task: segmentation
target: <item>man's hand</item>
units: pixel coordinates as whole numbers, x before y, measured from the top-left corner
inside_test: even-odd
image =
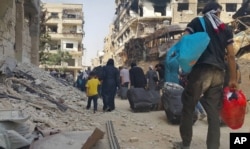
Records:
[[[234,90],[238,90],[238,85],[237,81],[233,80],[233,81],[230,80],[228,85],[230,89]]]

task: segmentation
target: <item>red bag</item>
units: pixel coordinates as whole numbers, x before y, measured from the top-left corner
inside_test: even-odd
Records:
[[[232,129],[236,129],[241,128],[244,122],[247,101],[245,96],[241,90],[231,92],[229,87],[225,87],[224,90],[224,94],[223,105],[221,111],[221,117],[224,123]]]

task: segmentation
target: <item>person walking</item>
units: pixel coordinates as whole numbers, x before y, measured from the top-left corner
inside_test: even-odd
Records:
[[[149,90],[156,90],[157,84],[157,82],[159,79],[157,72],[154,70],[152,65],[148,67],[150,68],[149,69],[146,74],[147,84],[148,91]]]
[[[165,76],[165,66],[162,64],[160,63],[155,66],[155,70],[158,72],[159,78],[158,85],[161,90],[162,88],[163,87],[166,80],[164,79],[166,79]]]
[[[94,113],[96,113],[97,109],[98,92],[98,86],[100,83],[100,82],[96,76],[94,72],[90,72],[89,74],[90,76],[88,77],[90,77],[86,84],[86,93],[88,97],[88,100],[86,109],[90,109],[92,100],[93,100],[94,106]]]
[[[200,100],[207,114],[208,121],[208,125],[207,138],[206,143],[207,149],[219,149],[220,143],[220,124],[219,113],[223,99],[222,95],[223,91],[223,84],[225,68],[224,58],[227,51],[228,56],[228,60],[230,77],[228,85],[231,88],[237,90],[236,71],[236,67],[233,43],[233,35],[231,31],[220,19],[220,14],[222,10],[222,6],[216,2],[207,3],[202,12],[205,22],[206,30],[210,38],[210,42],[206,49],[193,67],[191,71],[188,75],[188,82],[182,94],[182,99],[183,105],[181,122],[179,128],[182,141],[178,143],[174,144],[176,148],[188,149],[190,148],[193,132],[193,112],[195,111],[195,107],[200,98],[203,93],[204,98]],[[198,17],[196,17],[188,24],[184,34],[191,34],[196,32],[200,32],[204,31]]]
[[[140,88],[145,88],[147,83],[147,81],[144,73],[141,67],[138,67],[135,62],[132,62],[131,65],[131,69],[129,71],[131,86],[129,87]]]
[[[127,99],[127,92],[129,85],[130,81],[129,70],[128,71],[127,66],[123,66],[120,71],[120,78],[121,82],[120,95],[121,99]]]
[[[114,66],[114,61],[113,59],[109,59],[106,65],[106,66],[103,67],[103,72],[102,89],[103,107],[103,111],[107,111],[109,112],[114,110],[115,108],[115,101],[114,101],[116,93],[118,88],[120,88],[120,77],[118,69]]]

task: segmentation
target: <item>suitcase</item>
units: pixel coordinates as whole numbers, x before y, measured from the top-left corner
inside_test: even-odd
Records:
[[[167,118],[168,122],[172,123],[173,124],[179,124],[180,122],[181,117],[182,107],[181,95],[183,91],[183,87],[178,84],[169,82],[166,82],[164,85],[162,92],[163,91],[162,97],[163,105]]]
[[[127,95],[130,106],[131,109],[135,112],[149,112],[151,110],[152,106],[152,101],[149,95],[145,89],[143,88],[132,88],[127,91]]]
[[[163,93],[161,98],[163,103],[163,105],[167,118],[168,122],[169,122],[173,124],[180,124],[182,112],[183,105],[181,100],[181,96],[184,89],[181,85],[174,83],[170,82],[166,82],[164,85],[163,89]],[[194,124],[197,121],[198,117],[197,113],[194,112],[193,121]]]
[[[152,102],[152,106],[151,109],[152,111],[163,110],[163,108],[161,100],[160,92],[155,90],[149,90],[147,91],[149,95]]]
[[[128,87],[121,87],[120,90],[120,95],[121,99],[127,99],[127,95]]]

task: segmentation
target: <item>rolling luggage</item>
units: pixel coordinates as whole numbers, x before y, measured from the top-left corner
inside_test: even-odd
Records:
[[[167,82],[164,84],[162,98],[163,105],[167,118],[168,122],[169,122],[173,124],[180,124],[180,123],[182,112],[183,105],[181,100],[181,96],[184,89],[181,85],[175,83],[169,82]],[[195,123],[197,121],[198,117],[198,113],[194,112],[193,119],[193,123]]]
[[[120,90],[120,95],[121,99],[127,99],[127,95],[128,87],[121,87]]]
[[[151,98],[150,98],[148,93],[147,92],[144,88],[132,88],[127,91],[127,95],[130,106],[131,109],[135,112],[148,112],[150,111],[152,107],[152,103]]]
[[[173,124],[179,124],[180,122],[182,110],[182,106],[181,95],[183,91],[183,87],[178,84],[169,82],[166,82],[164,85],[162,92],[163,91],[162,97],[163,105],[167,118],[168,122],[172,123]]]
[[[152,111],[163,110],[161,99],[160,92],[155,90],[147,90],[147,94],[148,93],[152,103],[151,111],[152,109]]]

